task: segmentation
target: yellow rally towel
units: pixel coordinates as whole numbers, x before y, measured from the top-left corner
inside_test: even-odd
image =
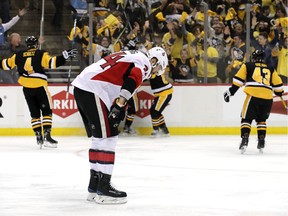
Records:
[[[102,17],[107,15],[105,14],[109,14],[108,13],[107,11],[94,11],[93,14],[94,17],[101,16]]]
[[[200,12],[198,13],[197,14],[196,20],[198,21],[202,21],[203,23],[204,19],[204,13]],[[213,17],[219,15],[211,10],[208,10],[208,16],[209,16]]]
[[[119,20],[113,15],[111,14],[106,18],[104,19],[105,25],[97,30],[97,34],[99,35],[100,34],[107,28],[113,28],[114,25],[118,25],[119,24]]]
[[[161,21],[165,21],[166,19],[164,17],[162,12],[160,12],[155,15],[159,22],[160,21],[161,23]]]
[[[204,39],[205,34],[204,30],[202,31],[201,32],[199,36],[200,39]]]
[[[225,18],[226,21],[234,19],[237,14],[234,8],[229,8],[227,14]]]
[[[204,13],[200,12],[198,12],[195,18],[197,21],[203,22],[204,20]]]
[[[253,32],[253,36],[256,40],[258,38],[259,34],[259,32],[257,31],[255,31]]]
[[[238,16],[242,21],[244,18],[246,13],[245,10],[245,4],[241,4],[239,7],[238,12]]]
[[[255,11],[259,13],[260,12],[260,8],[258,4],[253,4],[252,8],[250,9],[254,11]]]
[[[81,31],[79,27],[76,27],[76,32],[73,27],[72,30],[71,28],[70,35],[66,37],[71,41],[73,40],[73,38],[77,36]]]
[[[215,12],[211,10],[208,10],[208,15],[212,17],[219,15]]]
[[[183,11],[185,12],[182,12],[180,19],[179,18],[180,23],[184,23],[188,16],[187,12]]]

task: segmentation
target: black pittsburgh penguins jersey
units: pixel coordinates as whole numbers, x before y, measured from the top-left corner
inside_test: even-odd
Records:
[[[173,93],[173,88],[172,84],[168,82],[165,76],[165,74],[158,76],[155,74],[153,74],[150,79],[150,83],[152,91],[155,96],[161,96],[168,95]]]
[[[236,74],[233,79],[233,85],[238,87],[235,92],[231,92],[233,95],[237,90],[237,89],[245,84],[244,92],[249,95],[259,98],[266,99],[273,99],[273,92],[283,92],[283,86],[282,81],[277,72],[272,68],[263,63],[257,63],[249,62],[244,64],[243,64],[239,70]]]
[[[29,88],[37,88],[43,86],[47,86],[47,77],[44,70],[48,68],[54,69],[59,66],[65,64],[65,60],[63,56],[51,56],[45,51],[34,48],[23,51],[19,51],[9,58],[3,59],[0,65],[0,68],[3,68],[5,70],[9,70],[17,66],[17,69],[20,77],[19,78],[18,83],[23,86]]]

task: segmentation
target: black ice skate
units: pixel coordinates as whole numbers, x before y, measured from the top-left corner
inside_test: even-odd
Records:
[[[57,148],[57,144],[59,142],[55,140],[51,137],[51,133],[50,130],[45,130],[44,135],[44,146],[46,147],[53,148]]]
[[[161,135],[160,131],[158,130],[160,129],[153,129],[152,134],[151,132],[151,137],[156,138],[156,137],[160,137]]]
[[[100,181],[99,180],[97,191],[97,195],[95,199],[96,203],[101,204],[122,204],[127,202],[127,196],[126,192],[120,191],[116,189],[112,186],[110,181],[111,177],[110,175],[105,174],[101,174]]]
[[[263,150],[265,146],[265,140],[264,136],[260,136],[258,140],[257,150],[258,149],[259,149],[259,153],[263,153]]]
[[[131,127],[125,126],[122,134],[124,136],[128,136],[131,135],[129,136],[137,135],[136,131]]]
[[[43,137],[41,131],[35,131],[37,146],[38,144],[41,150],[43,143]]]
[[[166,127],[161,127],[161,135],[166,137],[170,136],[168,128],[165,126]]]
[[[248,145],[249,140],[249,136],[246,132],[243,137],[242,135],[242,140],[240,145],[239,148],[241,152],[241,154],[244,154]]]
[[[159,129],[153,129],[152,134],[151,132],[151,137],[155,137],[153,138],[160,137],[168,137],[170,136],[168,128],[165,126],[166,127],[162,127]]]
[[[90,172],[90,179],[88,189],[89,194],[88,195],[87,200],[90,201],[95,201],[95,200],[97,193],[96,194],[99,180],[99,172],[97,172],[91,169]]]

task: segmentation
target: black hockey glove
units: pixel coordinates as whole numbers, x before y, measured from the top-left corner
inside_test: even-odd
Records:
[[[232,96],[230,91],[228,88],[228,90],[224,92],[224,98],[225,102],[229,102],[230,100],[230,96]]]
[[[105,58],[103,57],[107,56],[111,54],[111,51],[107,49],[103,49],[102,52],[101,58]]]
[[[117,104],[118,98],[112,106],[111,105],[109,116],[108,114],[108,118],[113,127],[118,127],[121,121],[124,120],[125,116],[126,106],[122,106],[122,107]]]
[[[136,46],[139,42],[139,41],[138,37],[137,37],[133,39],[128,41],[126,45],[124,50],[136,50],[137,48],[137,46]]]
[[[62,53],[63,57],[67,60],[70,56],[72,58],[76,57],[76,56],[78,52],[78,50],[74,48],[75,49],[64,50]]]
[[[134,40],[129,40],[126,46],[127,46],[129,50],[133,50],[136,49],[136,44]]]

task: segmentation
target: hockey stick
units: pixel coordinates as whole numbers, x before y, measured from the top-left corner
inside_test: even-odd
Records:
[[[40,29],[40,37],[38,38],[43,38],[44,33],[43,28],[44,30],[44,13],[45,13],[44,9],[45,11],[44,0],[42,0],[42,9],[41,14]],[[41,51],[42,45],[42,43],[39,44],[39,48]]]
[[[69,93],[70,81],[71,77],[72,63],[72,56],[70,59],[70,65],[68,73],[67,88],[66,95],[66,99],[67,101],[69,97]],[[74,48],[75,38],[76,32],[76,28],[77,18],[75,18],[74,21],[73,29],[74,31],[73,40],[72,38],[71,46],[72,50]]]
[[[287,105],[286,105],[285,101],[284,101],[282,96],[280,96],[281,101],[285,109],[287,109]]]
[[[114,47],[118,42],[126,30],[128,26],[129,27],[131,31],[132,29],[132,28],[130,24],[129,18],[126,13],[124,8],[126,7],[127,3],[127,1],[124,2],[123,12],[124,16],[126,19],[126,24],[123,29],[120,33],[117,38],[113,44],[113,49],[114,51]]]
[[[122,36],[128,26],[128,24],[126,24],[122,31],[117,38],[113,44],[113,49],[114,47],[118,42]]]

